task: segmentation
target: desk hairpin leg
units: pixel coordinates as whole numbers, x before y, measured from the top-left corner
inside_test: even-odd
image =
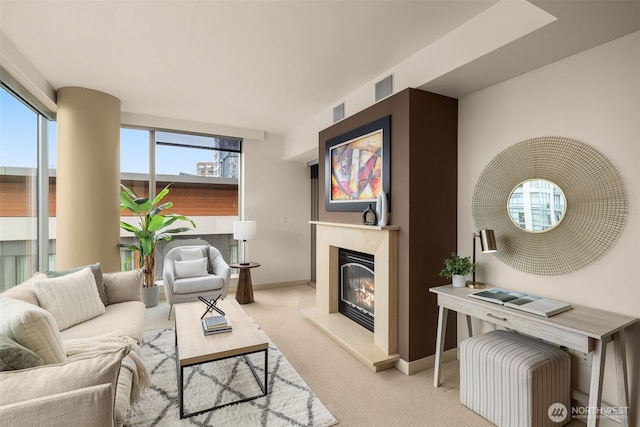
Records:
[[[216,306],[216,304],[220,296],[219,296],[212,300],[208,300],[201,296],[198,296],[198,299],[204,303],[207,307],[206,311],[204,313],[201,317],[201,319],[203,318],[209,313],[215,310],[217,312],[221,315],[223,316],[225,315],[224,311],[223,311]]]

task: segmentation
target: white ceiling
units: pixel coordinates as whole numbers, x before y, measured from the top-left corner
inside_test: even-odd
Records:
[[[472,19],[497,2],[483,0],[413,1],[15,1],[0,0],[0,32],[43,77],[55,89],[66,86],[80,86],[102,91],[120,98],[124,112],[200,122],[285,134],[319,112],[340,102],[343,98]],[[425,81],[421,88],[456,97],[472,92],[637,30],[640,26],[640,1],[545,1],[532,3],[559,18],[555,22],[430,81]]]

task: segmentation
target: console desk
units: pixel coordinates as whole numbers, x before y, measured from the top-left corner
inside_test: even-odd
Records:
[[[471,316],[486,321],[498,326],[542,339],[586,353],[593,352],[588,408],[601,408],[602,388],[607,343],[613,341],[619,406],[629,408],[629,403],[625,340],[625,329],[640,320],[634,317],[586,307],[573,305],[573,309],[548,318],[531,314],[514,309],[472,298],[468,295],[479,290],[467,288],[454,288],[452,284],[428,289],[437,295],[439,310],[434,375],[434,387],[440,386],[440,368],[445,336],[448,310],[452,310],[467,316],[468,335],[472,337]],[[599,420],[595,413],[589,413],[587,426],[597,427]],[[629,426],[629,418],[621,419],[623,426]]]

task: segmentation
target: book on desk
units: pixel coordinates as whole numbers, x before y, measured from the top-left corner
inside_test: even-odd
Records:
[[[231,332],[233,330],[231,325],[224,316],[218,315],[220,316],[213,316],[205,317],[201,319],[203,331],[205,335],[209,335],[227,332]]]
[[[502,305],[511,308],[527,312],[533,314],[546,317],[550,317],[559,313],[572,309],[570,304],[540,297],[520,292],[497,288],[493,288],[482,291],[473,293],[469,295],[470,297]]]

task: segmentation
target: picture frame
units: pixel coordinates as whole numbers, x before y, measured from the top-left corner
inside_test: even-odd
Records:
[[[391,169],[390,165],[391,161],[391,116],[388,115],[339,136],[326,141],[325,152],[325,210],[330,211],[363,211],[368,208],[369,204],[375,205],[380,191],[384,191],[387,197],[387,206],[391,206]]]

